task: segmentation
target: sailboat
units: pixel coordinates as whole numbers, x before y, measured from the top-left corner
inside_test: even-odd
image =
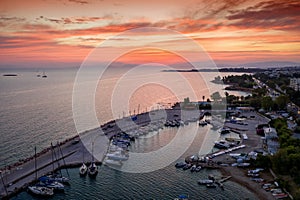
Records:
[[[57,145],[58,151],[56,156],[56,154],[54,146],[53,145],[51,141],[52,158],[52,164],[53,168],[52,170],[52,174],[47,176],[50,182],[51,181],[57,182],[65,184],[69,184],[69,178],[62,176],[61,167],[59,161],[59,155],[60,153],[62,157],[60,158],[63,160],[65,167],[66,165],[64,158],[63,153],[60,147],[59,143],[57,143]],[[54,166],[54,164],[56,161],[59,169],[58,173],[55,173]],[[67,168],[66,171],[69,177],[69,174]],[[55,161],[54,159],[55,157]]]
[[[46,76],[45,71],[43,71],[42,79],[43,78],[47,78],[47,74]]]
[[[38,179],[39,182],[34,186],[37,186],[49,188],[57,191],[63,191],[65,187],[64,186],[63,184],[57,181],[52,180],[48,177],[47,176],[43,176]]]
[[[98,168],[94,161],[93,151],[94,143],[92,143],[92,161],[88,169],[88,175],[91,177],[96,177],[98,173]]]
[[[98,168],[94,162],[92,162],[88,169],[88,173],[90,177],[96,177],[98,173]]]
[[[84,162],[83,162],[80,168],[79,167],[79,172],[80,176],[86,176],[87,175],[87,171],[88,169]]]
[[[28,192],[29,192],[35,195],[42,196],[52,196],[54,195],[53,188],[50,188],[43,186],[37,184],[37,185],[28,186]],[[36,153],[36,146],[35,149],[35,157],[34,155],[35,161],[35,177],[37,180],[37,170]]]
[[[37,70],[37,74],[36,75],[37,77],[41,77],[41,73],[40,75],[39,70]]]
[[[83,158],[82,156],[83,161],[82,159],[82,164],[80,168],[79,167],[79,172],[80,176],[86,176],[87,174],[88,169],[84,162],[84,152],[83,143],[82,146],[82,154]]]
[[[33,194],[41,196],[53,196],[54,194],[53,190],[54,189],[45,187],[37,186],[29,186],[28,189],[28,191],[32,193]]]

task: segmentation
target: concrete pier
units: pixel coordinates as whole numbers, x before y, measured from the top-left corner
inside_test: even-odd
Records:
[[[83,161],[83,153],[85,163],[91,162],[92,158],[91,151],[92,153],[92,141],[94,144],[94,153],[95,161],[100,164],[105,157],[108,147],[110,138],[119,133],[128,130],[133,127],[134,128],[141,126],[144,126],[152,122],[158,121],[175,120],[180,120],[187,121],[193,119],[199,119],[201,113],[197,110],[182,110],[176,106],[174,109],[157,110],[139,114],[136,115],[136,119],[132,120],[129,116],[121,119],[113,120],[99,127],[85,132],[72,138],[60,143],[60,147],[64,158],[65,164],[63,163],[61,154],[59,157],[59,161],[54,162],[54,168],[57,169],[60,167],[79,167]],[[31,158],[24,159],[24,161],[16,163],[2,170],[2,175],[4,184],[0,184],[0,197],[4,199],[14,195],[26,188],[30,184],[36,181],[35,160],[32,156]],[[43,150],[37,154],[37,177],[47,174],[53,170],[53,161],[51,149],[50,147]],[[136,126],[132,126],[133,122]],[[7,190],[6,194],[5,186]],[[56,146],[55,149],[58,151]]]
[[[73,141],[77,141],[79,137],[75,137],[67,142],[61,146],[61,150],[63,153],[63,157],[59,155],[59,159],[55,162],[52,161],[52,154],[51,150],[47,151],[36,158],[37,162],[37,171],[35,171],[35,160],[31,159],[15,168],[11,168],[10,170],[2,171],[3,181],[6,187],[6,192],[3,183],[0,186],[1,197],[5,198],[6,197],[10,197],[24,188],[26,188],[28,185],[36,180],[36,174],[38,178],[39,177],[48,173],[53,170],[53,163],[54,165],[54,169],[58,169],[59,166],[67,167],[77,165],[82,163],[82,154],[85,153],[85,158],[91,157],[91,156],[87,149],[82,147],[82,143],[80,142],[77,143]],[[66,160],[65,161],[66,165],[65,166],[62,159]],[[58,151],[58,147],[57,146],[54,151]],[[90,159],[86,159],[86,161],[90,161]]]

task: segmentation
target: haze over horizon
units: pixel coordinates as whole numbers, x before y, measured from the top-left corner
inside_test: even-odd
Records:
[[[159,1],[143,2],[135,0],[120,1],[116,0],[111,1],[105,0],[39,0],[21,1],[1,0],[0,5],[0,23],[2,27],[0,31],[0,56],[1,62],[0,67],[20,68],[25,67],[39,68],[78,67],[93,49],[98,46],[104,41],[130,29],[145,27],[152,27],[168,29],[181,33],[185,36],[194,40],[204,49],[217,65],[238,66],[247,63],[273,62],[278,65],[286,63],[300,63],[300,2],[292,0],[267,1],[269,0],[238,0],[206,1],[202,0],[170,1],[163,0]],[[141,47],[139,51],[131,52],[129,56],[122,56],[117,62],[127,64],[149,62],[153,61],[164,64],[178,64],[183,60],[177,56],[164,50],[150,49],[142,49],[144,44],[142,36],[152,34],[148,32],[140,32],[138,36],[134,35],[116,39],[124,41],[122,46],[105,46],[108,54],[119,48],[130,50],[135,47]],[[163,34],[159,35],[155,32],[158,46],[176,46],[180,52],[191,53],[194,62],[201,62],[197,54],[184,45],[180,44],[176,37],[168,37]]]

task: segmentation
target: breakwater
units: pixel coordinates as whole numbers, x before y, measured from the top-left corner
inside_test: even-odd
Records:
[[[200,110],[182,110],[175,107],[175,108],[163,110],[156,110],[136,115],[134,121],[131,117],[127,117],[110,121],[104,124],[99,127],[85,132],[75,136],[59,143],[63,155],[64,163],[59,165],[56,161],[54,164],[51,152],[51,147],[44,149],[36,154],[37,166],[35,171],[35,161],[34,156],[29,158],[23,159],[16,163],[2,168],[1,173],[3,184],[0,184],[0,193],[2,198],[8,198],[16,194],[26,188],[36,180],[36,173],[40,176],[47,174],[53,170],[53,164],[55,171],[61,167],[77,167],[83,162],[82,157],[89,158],[83,161],[87,164],[91,159],[91,149],[84,145],[82,141],[86,141],[87,138],[91,138],[98,137],[97,142],[97,163],[101,164],[106,154],[109,143],[109,139],[119,133],[131,129],[130,123],[134,123],[138,126],[143,126],[156,121],[165,121],[180,120],[187,121],[197,119],[203,114],[198,111]],[[129,126],[125,126],[127,122]]]

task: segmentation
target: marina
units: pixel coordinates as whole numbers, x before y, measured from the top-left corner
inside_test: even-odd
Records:
[[[8,181],[6,187],[9,196],[14,196],[18,193],[30,188],[31,191],[45,190],[45,185],[32,185],[36,180],[36,171],[40,177],[52,171],[54,166],[56,171],[60,168],[77,168],[77,177],[84,177],[88,174],[90,178],[97,179],[97,176],[101,176],[101,172],[104,168],[100,165],[104,164],[113,167],[122,167],[123,162],[127,162],[132,149],[131,144],[134,144],[140,140],[144,140],[153,137],[150,133],[158,134],[162,131],[175,130],[181,126],[198,126],[200,131],[202,128],[195,119],[203,118],[203,113],[192,111],[183,111],[175,108],[167,110],[169,119],[165,120],[170,124],[177,124],[173,126],[164,124],[159,117],[156,121],[149,120],[150,113],[143,113],[136,116],[136,123],[140,128],[133,130],[127,129],[127,133],[120,129],[116,124],[120,123],[117,119],[107,123],[96,129],[86,132],[80,136],[74,137],[55,147],[60,148],[62,156],[54,162],[51,149],[41,151],[44,153],[38,153],[37,160],[37,171],[33,169],[35,159],[30,159],[11,171],[18,172],[16,173],[10,173],[3,178]],[[215,159],[224,155],[227,155],[233,151],[239,151],[247,147],[244,143],[236,146],[204,155],[203,157],[187,155],[184,162],[178,162],[174,164],[177,168],[182,168],[183,172],[187,170],[196,173],[202,173],[207,170],[226,168],[227,164],[221,164]],[[96,141],[102,141],[100,150],[98,144],[96,149],[93,142],[90,149],[83,148],[83,141],[96,135],[102,139]],[[203,183],[207,188],[216,188],[218,185],[223,191],[225,187],[223,183],[232,176],[230,176],[216,180]],[[101,155],[99,160],[94,160],[93,152],[97,152],[97,159]],[[159,110],[153,111],[154,115],[159,116]],[[236,132],[236,129],[227,128],[227,130]],[[6,193],[2,186],[2,195]],[[189,116],[186,118],[179,118],[179,116]],[[61,164],[54,165],[58,160]],[[121,123],[128,121],[120,119]],[[221,134],[218,130],[214,134]],[[47,191],[46,194],[51,194],[51,191]],[[23,176],[18,177],[18,173]],[[229,127],[228,123],[226,126]]]
[[[12,196],[26,188],[32,183],[36,182],[36,176],[42,176],[52,171],[55,163],[54,171],[61,168],[74,167],[80,167],[82,164],[82,157],[89,157],[92,159],[89,164],[87,164],[88,173],[91,177],[96,176],[98,172],[96,164],[101,165],[103,162],[109,165],[111,164],[116,165],[118,162],[121,166],[121,162],[127,160],[126,154],[122,153],[125,149],[121,147],[126,147],[127,149],[129,141],[119,140],[120,136],[124,132],[115,124],[119,122],[114,120],[102,126],[101,127],[101,131],[99,128],[83,133],[80,137],[80,141],[78,136],[71,138],[59,144],[59,147],[63,156],[56,161],[53,161],[53,157],[51,147],[42,151],[31,158],[25,159],[26,161],[15,164],[12,166],[5,167],[2,171],[3,179],[6,180],[5,185],[1,185],[0,190],[3,197],[7,196],[8,197]],[[142,127],[138,132],[130,132],[132,139],[144,135],[151,130],[154,131],[158,129],[158,127],[150,126],[150,122],[149,113],[143,113],[137,116],[136,124]],[[102,142],[97,144],[97,154],[100,159],[98,160],[94,160],[93,152],[95,147],[92,143],[92,149],[88,149],[82,148],[83,145],[81,141],[87,138],[95,137],[96,134],[100,139],[96,140]],[[200,113],[196,111],[188,111],[182,116],[187,116],[184,120],[191,121],[200,117]],[[168,116],[170,121],[175,121],[178,117],[180,112],[177,108],[167,110]],[[151,127],[149,130],[144,129],[147,125]],[[113,154],[113,148],[117,148]],[[34,168],[36,160],[36,170]],[[160,113],[159,109],[156,113]],[[109,141],[111,141],[111,145],[109,145]],[[63,161],[63,164],[58,164]],[[128,138],[129,134],[126,134]],[[107,151],[111,151],[108,154]]]
[[[66,162],[59,167],[65,168],[76,167],[77,169],[77,176],[79,176],[79,172],[78,170],[83,163],[86,163],[86,169],[84,170],[83,177],[85,177],[86,172],[93,162],[100,166],[103,163],[109,166],[113,166],[122,167],[122,162],[126,162],[129,156],[128,151],[130,151],[130,143],[133,142],[139,138],[147,137],[147,131],[150,135],[151,132],[157,133],[161,130],[163,130],[163,122],[156,122],[154,126],[149,124],[149,120],[147,120],[146,113],[142,113],[140,118],[138,115],[137,119],[143,119],[143,121],[136,121],[142,127],[142,133],[138,131],[129,131],[130,134],[125,133],[117,129],[115,125],[118,121],[112,121],[101,127],[109,127],[102,132],[97,129],[87,132],[80,137],[84,140],[85,138],[94,134],[100,134],[103,140],[102,152],[96,151],[103,156],[101,160],[90,160],[92,163],[83,162],[83,157],[88,158],[94,158],[92,155],[94,151],[92,144],[90,151],[82,148],[82,144],[78,137],[75,137],[65,142],[61,145],[62,154],[64,155],[60,160],[64,159]],[[213,169],[218,169],[223,166],[218,164],[213,159],[222,155],[245,148],[247,146],[243,144],[213,153],[208,153],[203,159],[196,156],[187,156],[184,162],[175,163],[177,168],[181,168],[185,171],[188,170],[196,173]],[[28,162],[26,162],[18,168],[18,172],[25,175],[21,178],[16,179],[15,173],[11,174],[12,175],[4,178],[11,181],[12,184],[8,185],[8,189],[18,186],[21,188],[7,191],[12,195],[22,191],[27,188],[31,183],[35,182],[34,176],[35,172],[32,168],[29,172],[25,173],[24,169],[30,169],[30,167],[24,168],[23,166],[29,165],[33,166],[33,159]],[[37,157],[38,163],[37,167],[39,175],[47,174],[53,168],[51,160],[51,150],[42,154]],[[217,184],[223,191],[224,189],[223,182],[230,178],[220,179],[211,183],[206,183],[207,188],[215,188]],[[188,111],[190,113],[185,115],[191,116],[191,113],[196,117],[200,118],[201,113],[196,114],[195,112]],[[170,114],[167,116],[173,116],[178,110],[169,109]],[[88,176],[92,178],[97,176],[101,176],[101,171],[103,168],[102,166],[97,172],[96,176]],[[194,125],[192,126],[200,126],[191,119],[187,120]],[[175,118],[170,118],[169,121],[175,121]],[[182,125],[178,126],[184,126],[184,119]],[[179,115],[175,114],[176,118]],[[167,127],[166,130],[171,129]],[[182,119],[178,119],[179,122]],[[172,129],[177,127],[171,127]],[[97,168],[99,166],[93,166]],[[40,187],[44,187],[41,184]]]
[[[19,200],[72,200],[76,199],[131,200],[139,199],[208,200],[249,200],[300,199],[300,53],[299,48],[300,0],[283,1],[251,0],[235,1],[224,0],[218,1],[194,0],[190,1],[74,0],[34,0],[22,1],[0,0],[1,13],[0,48],[1,53],[0,78],[0,199]]]
[[[120,117],[112,120],[107,116],[107,121],[100,126],[84,132],[77,136],[72,135],[72,125],[68,122],[73,119],[68,118],[68,111],[61,112],[60,109],[66,109],[66,106],[53,107],[55,112],[48,111],[47,116],[45,112],[38,113],[39,118],[51,117],[41,124],[42,129],[33,130],[29,129],[21,135],[25,137],[35,133],[50,135],[47,137],[31,136],[37,138],[46,140],[39,140],[37,147],[37,178],[62,168],[68,168],[69,175],[63,170],[63,177],[70,177],[70,186],[64,185],[64,192],[54,192],[53,199],[70,199],[75,198],[90,199],[86,196],[95,195],[104,199],[118,199],[118,194],[132,199],[137,199],[134,195],[141,194],[143,199],[152,198],[173,198],[182,194],[188,194],[192,199],[203,198],[224,198],[230,196],[233,200],[245,195],[251,199],[255,199],[255,190],[249,191],[248,185],[241,186],[231,181],[237,182],[241,180],[234,178],[223,184],[225,189],[221,194],[218,187],[207,192],[205,191],[206,187],[199,187],[197,180],[206,178],[208,174],[215,173],[217,178],[222,176],[219,171],[226,170],[226,158],[229,154],[225,153],[214,158],[214,165],[203,164],[187,166],[185,170],[174,168],[176,163],[196,154],[200,156],[217,153],[218,149],[213,148],[214,143],[217,139],[234,138],[240,133],[247,132],[248,142],[252,143],[252,135],[245,130],[251,126],[226,123],[224,127],[229,128],[233,133],[219,135],[222,127],[222,122],[218,120],[219,116],[203,118],[204,111],[182,110],[177,107],[169,108],[176,102],[161,110],[150,109],[146,112],[137,112],[133,115]],[[191,134],[192,130],[197,129],[195,140],[182,156],[168,166],[157,171],[139,175],[130,173],[126,173],[116,170],[130,164],[130,152],[148,152],[157,150],[169,143],[180,129],[182,129],[182,139]],[[28,186],[33,187],[36,179],[34,163],[34,146],[22,147],[22,143],[17,145],[23,150],[8,160],[16,160],[8,165],[1,167],[4,184],[0,184],[1,195],[11,194],[13,199],[29,199],[36,198],[27,193]],[[64,160],[60,157],[55,162],[53,171],[53,162],[50,141],[59,141]],[[95,177],[88,176],[88,168],[93,161],[92,156],[93,152],[98,173]],[[121,141],[116,137],[124,132],[136,141],[130,141],[130,146],[122,137]],[[99,187],[99,191],[103,191],[103,188],[120,188],[119,192],[114,191],[102,193],[88,188]],[[46,71],[50,78],[43,79],[50,82],[61,75]],[[55,124],[56,117],[61,120],[65,129]],[[38,120],[33,117],[32,121],[25,120],[28,126],[35,127],[31,124]],[[68,85],[63,84],[60,89],[65,92],[70,89]],[[199,118],[208,122],[205,126],[199,125]],[[159,164],[165,160],[157,155],[156,159]],[[165,189],[167,185],[173,185],[166,191],[161,191],[160,187]],[[44,110],[29,107],[27,113],[31,110],[36,111]],[[36,90],[37,98],[41,95],[42,90]],[[248,145],[236,152],[247,151]],[[79,171],[84,162],[83,176]],[[142,160],[136,167],[146,165]],[[130,188],[138,188],[134,191],[128,192]],[[96,138],[93,146],[91,138]],[[81,194],[84,189],[88,195]],[[31,157],[22,156],[23,152]],[[50,93],[54,89],[50,87],[50,91],[44,90]],[[154,188],[146,191],[142,188]],[[55,92],[62,96],[67,94]],[[239,137],[242,146],[243,139]],[[122,149],[113,146],[120,145]],[[66,101],[62,97],[59,101]],[[57,104],[56,99],[51,99]],[[10,113],[15,109],[10,108]],[[182,147],[180,142],[177,147]],[[126,145],[128,150],[123,150]],[[41,103],[43,99],[38,99]],[[1,126],[7,125],[2,123]]]

